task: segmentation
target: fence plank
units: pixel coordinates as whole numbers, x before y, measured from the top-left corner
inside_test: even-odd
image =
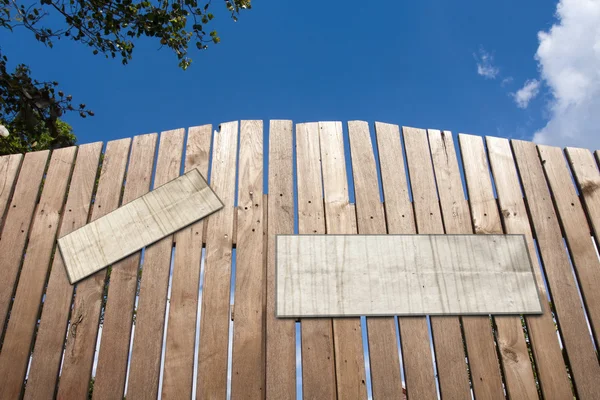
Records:
[[[238,121],[221,124],[221,131],[215,134],[213,152],[211,179],[211,186],[219,194],[224,205],[223,209],[209,218],[207,232],[205,271],[201,314],[197,398],[225,398],[227,390],[227,362],[229,327],[230,293],[235,188],[237,144],[238,140]]]
[[[368,124],[362,121],[349,121],[348,126],[355,191],[358,228],[358,234],[386,234],[386,229],[384,210],[379,198],[378,181],[373,150]],[[396,339],[396,330],[394,318],[367,318],[367,324],[373,392],[373,398],[402,398],[402,386],[400,370],[400,364]]]
[[[53,260],[45,296],[39,327],[36,336],[32,362],[28,375],[25,395],[25,399],[50,399],[54,396],[64,344],[69,312],[73,295],[73,288],[68,280],[62,257],[55,255]],[[63,218],[59,232],[60,236],[84,225],[88,219],[91,200],[98,169],[98,163],[103,144],[98,142],[80,146],[77,153],[76,161],[69,187],[69,194],[63,212]]]
[[[29,232],[30,225],[38,198],[40,185],[48,158],[49,151],[39,151],[25,154],[17,182],[14,191],[13,197],[6,215],[0,238],[0,268],[3,277],[0,281],[0,334],[4,328],[8,312],[22,259],[24,248]]]
[[[145,397],[154,398],[158,396],[158,391],[168,286],[174,236],[170,235],[147,247],[145,251],[136,318],[134,341],[131,353],[130,369],[128,381],[127,395],[134,399]],[[154,187],[160,186],[176,178],[180,172],[185,131],[181,129],[161,132],[154,182]]]
[[[469,234],[473,232],[472,228],[468,202],[464,198],[463,189],[454,145],[451,133],[434,130],[430,129],[428,133],[437,182],[444,225],[446,234]],[[502,383],[489,317],[474,317],[464,316],[462,320],[474,394],[479,398],[503,398]]]
[[[567,398],[572,396],[571,387],[565,368],[563,355],[557,337],[556,330],[549,305],[547,301],[547,294],[537,257],[533,257],[536,253],[528,217],[518,179],[518,175],[512,154],[509,141],[505,139],[487,137],[486,139],[491,168],[494,178],[502,220],[506,234],[525,234],[534,267],[534,271],[539,292],[542,299],[543,314],[539,316],[526,316],[525,318],[541,389],[545,398]]]
[[[102,270],[79,283],[75,288],[76,293],[71,312],[70,323],[59,384],[58,391],[58,399],[85,398],[88,392],[96,343],[104,287],[106,275],[106,270]],[[131,142],[129,138],[108,142],[102,163],[97,192],[94,197],[94,201],[90,220],[96,219],[110,212],[118,207]]]
[[[600,338],[600,290],[600,263],[593,243],[591,239],[591,231],[579,197],[576,192],[568,167],[561,148],[539,145],[538,149],[542,163],[553,198],[556,209],[570,253],[574,269],[578,277],[581,294],[587,310],[587,315],[595,337]]]
[[[133,312],[141,250],[116,263],[112,267],[105,308],[101,343],[98,358],[93,395],[94,399],[121,398],[124,392],[132,324]],[[150,187],[157,138],[156,134],[134,136],[132,145],[122,203],[126,204],[148,192]]]
[[[451,133],[429,130],[430,145],[437,180],[445,230],[446,234],[458,234],[473,233],[468,203],[464,198],[462,182],[460,176],[455,149]],[[489,318],[483,317],[472,317],[464,316],[462,320],[470,368],[473,390],[476,397],[486,399],[503,398],[502,380],[498,363],[491,326]]]
[[[0,157],[0,231],[1,231],[5,213],[8,203],[13,192],[13,189],[15,185],[23,156],[22,154],[16,154],[12,155],[8,155]]]
[[[490,178],[488,164],[482,138],[478,136],[460,134],[459,139],[463,160],[474,229],[476,234],[494,234],[503,233],[500,217]],[[497,328],[497,342],[500,352],[506,385],[506,389],[510,397],[516,399],[537,399],[538,395],[528,350],[524,335],[521,319],[515,316],[496,316],[495,321]]]
[[[164,373],[162,392],[163,398],[191,398],[192,392],[195,335],[203,235],[203,228],[206,218],[180,231],[175,234],[176,249],[175,254],[171,287],[170,305],[165,354]],[[211,124],[197,127],[189,127],[188,134],[185,167],[186,172],[197,167],[204,177],[208,177],[208,168],[212,130]]]
[[[297,177],[298,181],[298,234],[325,234],[324,210],[322,190],[318,123],[296,124]],[[301,323],[302,337],[303,393],[306,398],[313,399],[336,399],[335,366],[332,319],[303,319]]]
[[[512,144],[528,207],[537,241],[545,268],[547,279],[556,309],[558,321],[574,378],[577,392],[582,399],[594,398],[600,389],[600,382],[597,378],[600,374],[600,369],[593,344],[587,328],[587,324],[564,246],[561,233],[541,164],[537,152],[535,143],[513,140]]]
[[[419,234],[428,233],[440,234],[444,232],[439,205],[436,199],[436,186],[434,174],[426,132],[412,128],[403,127],[403,133],[406,150],[407,164],[411,182],[416,230]],[[458,317],[431,317],[431,326],[441,395],[453,398],[463,398],[470,395],[462,335],[460,328],[460,321]],[[407,353],[413,358],[418,357],[409,347],[412,341],[405,344],[407,337],[410,341],[410,335],[401,331],[403,353]],[[420,346],[428,345],[423,332],[424,326],[416,336],[420,338]],[[430,367],[426,366],[430,359],[421,360],[421,368],[427,368],[428,375]],[[407,381],[407,389],[409,396],[413,396],[413,391]],[[406,374],[408,382],[411,373],[409,370]],[[411,369],[407,360],[407,370]],[[401,329],[404,321],[400,321]]]
[[[596,162],[592,153],[588,149],[572,148],[566,148],[566,154],[580,193],[580,198],[583,204],[593,232],[597,246],[600,241],[600,174]]]
[[[234,332],[232,348],[232,363],[231,394],[232,398],[263,399],[265,394],[265,347],[264,343],[265,335],[263,323],[264,319],[264,298],[265,284],[263,218],[263,121],[241,121],[240,133],[239,178],[237,217],[238,240],[236,246],[236,269],[234,311]]]
[[[324,200],[325,220],[325,226],[327,234],[357,234],[356,215],[353,205],[349,204],[342,127],[340,122],[319,122],[319,141]],[[339,399],[367,399],[364,357],[362,340],[361,323],[359,318],[334,318],[333,323],[333,330],[337,394]]]
[[[68,147],[53,151],[39,204],[32,223],[29,243],[26,249],[26,256],[24,260],[11,311],[11,317],[7,326],[0,358],[0,398],[18,398],[22,389],[30,354],[31,346],[47,274],[55,244],[56,234],[61,221],[61,213],[77,147]]]
[[[397,125],[386,124],[377,122],[375,126],[377,143],[379,154],[384,202],[388,233],[403,234],[412,234],[416,233],[415,221],[404,164],[404,158],[401,144],[400,131]],[[427,322],[425,317],[413,317],[409,318],[399,317],[398,322],[400,331],[406,390],[410,392],[413,398],[436,398],[434,371],[432,361]],[[411,371],[418,371],[418,373],[411,373]]]
[[[266,398],[281,399],[294,399],[296,391],[295,373],[296,369],[295,352],[295,325],[293,320],[281,320],[275,318],[275,234],[292,234],[294,227],[294,212],[292,162],[292,122],[285,120],[271,120],[269,137],[268,214],[268,252],[267,275],[267,303],[266,326],[267,331],[266,352]]]

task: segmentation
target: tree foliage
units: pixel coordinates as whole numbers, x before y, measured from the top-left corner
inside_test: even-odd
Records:
[[[45,0],[27,4],[20,0],[0,0],[0,27],[12,32],[17,29],[25,29],[32,33],[37,41],[51,48],[61,39],[70,39],[88,46],[93,53],[110,58],[118,58],[125,65],[132,59],[135,47],[134,40],[141,37],[155,38],[163,47],[171,49],[175,54],[181,68],[186,69],[190,66],[189,45],[201,50],[207,49],[210,44],[218,44],[220,39],[216,30],[210,28],[214,17],[210,0],[199,1],[195,0]],[[59,139],[60,133],[58,121],[65,112],[74,111],[84,118],[95,114],[83,104],[74,104],[71,97],[58,90],[58,82],[39,81],[31,77],[31,71],[26,65],[20,64],[12,71],[7,68],[8,59],[0,47],[0,124],[20,129],[27,128],[43,123],[53,139]],[[251,8],[251,0],[223,0],[225,7],[233,20],[237,21],[240,10]],[[20,134],[23,138],[34,137],[32,133]]]
[[[12,154],[71,146],[76,144],[76,138],[70,125],[64,121],[58,120],[53,123],[53,132],[51,132],[46,123],[40,119],[33,118],[26,120],[18,117],[7,126],[10,135],[6,137],[0,137],[0,155]]]
[[[85,103],[74,108],[71,95],[65,96],[62,91],[56,90],[57,82],[41,82],[32,78],[28,67],[22,64],[17,66],[14,71],[8,71],[7,66],[7,57],[0,52],[0,124],[6,127],[11,136],[0,138],[0,152],[4,154],[8,151],[18,152],[46,148],[41,146],[72,142],[65,139],[66,123],[59,124],[59,118],[66,111],[78,111],[82,117],[93,116],[93,112],[86,109]],[[72,137],[70,125],[68,131]],[[54,143],[51,139],[57,139]]]

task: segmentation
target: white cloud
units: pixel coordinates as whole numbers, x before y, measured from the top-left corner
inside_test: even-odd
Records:
[[[535,98],[538,94],[540,89],[540,81],[535,79],[531,80],[527,80],[522,88],[515,93],[511,93],[518,107],[524,109],[528,107],[530,101]]]
[[[514,78],[510,76],[506,78],[504,78],[501,82],[501,86],[504,87],[509,84],[513,82]]]
[[[600,0],[560,0],[556,10],[557,21],[548,32],[539,32],[539,45],[536,55],[542,78],[550,88],[552,99],[548,104],[550,119],[546,126],[534,134],[533,140],[540,143],[562,146],[574,146],[600,149]]]
[[[498,75],[500,71],[494,64],[494,59],[493,55],[487,52],[481,47],[478,54],[473,54],[476,61],[477,67],[477,73],[487,79],[495,79]]]

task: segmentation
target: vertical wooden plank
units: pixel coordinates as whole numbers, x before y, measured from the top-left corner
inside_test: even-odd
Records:
[[[325,226],[327,234],[357,234],[356,215],[354,207],[349,203],[342,126],[340,122],[319,122],[319,139],[324,199],[325,219]],[[333,325],[335,367],[338,399],[363,399],[367,398],[365,369],[360,318],[334,318]]]
[[[568,398],[572,396],[571,387],[567,374],[562,353],[557,337],[556,330],[549,305],[547,301],[547,294],[537,257],[533,257],[536,253],[531,230],[509,142],[507,139],[487,137],[486,139],[490,163],[496,187],[503,225],[507,234],[525,234],[534,267],[534,271],[539,293],[542,298],[543,315],[537,316],[526,316],[525,318],[542,393],[545,398]]]
[[[361,121],[350,121],[348,125],[355,190],[358,230],[359,234],[386,234],[385,216],[379,197],[378,181],[373,150],[370,137],[368,123]],[[368,337],[373,391],[374,398],[402,398],[402,387],[399,356],[397,349],[395,320],[390,318],[367,318]]]
[[[600,338],[600,290],[600,263],[593,243],[591,239],[591,230],[579,198],[577,194],[561,148],[539,145],[538,149],[542,163],[564,234],[571,256],[573,266],[578,278],[582,297],[587,309],[588,318],[595,337]]]
[[[414,234],[416,230],[412,204],[410,200],[409,188],[404,163],[404,157],[401,144],[400,131],[398,125],[378,122],[375,122],[375,126],[376,138],[380,164],[386,219],[390,232],[399,233]],[[390,226],[394,226],[393,230]]]
[[[377,146],[378,146],[384,197],[384,203],[389,234],[412,234],[416,233],[415,221],[413,211],[413,206],[410,202],[400,138],[399,128],[395,125],[376,123]],[[399,317],[399,322],[407,392],[412,398],[437,398],[431,352],[427,322],[425,317]]]
[[[476,234],[494,234],[503,233],[501,222],[489,174],[487,159],[483,143],[483,139],[479,136],[460,134],[459,139],[462,155],[474,229]],[[516,399],[537,399],[538,395],[532,368],[520,318],[511,316],[496,316],[495,320],[497,328],[497,342],[500,352],[506,385],[506,389],[510,397]]]
[[[11,316],[6,330],[2,350],[0,354],[0,398],[18,398],[21,392],[28,362],[46,277],[55,243],[57,230],[61,220],[61,213],[77,147],[69,147],[53,151],[39,205],[34,216],[25,258],[17,287],[11,312]]]
[[[225,398],[227,390],[227,368],[229,325],[232,242],[234,211],[237,145],[238,141],[238,121],[221,124],[221,131],[215,134],[213,152],[211,179],[211,186],[221,199],[224,205],[223,209],[209,218],[207,232],[205,269],[201,316],[197,394],[197,398]]]
[[[298,234],[325,234],[325,227],[321,175],[319,139],[319,128],[318,123],[296,124],[296,150],[298,189]],[[302,319],[301,324],[302,335],[303,395],[309,399],[336,399],[336,382],[332,319],[316,319]]]
[[[0,230],[1,230],[6,209],[15,185],[17,177],[23,156],[22,154],[14,154],[0,157]]]
[[[294,214],[292,162],[292,121],[284,120],[270,120],[269,145],[268,196],[268,252],[267,275],[267,303],[266,326],[267,331],[266,348],[267,353],[266,362],[266,398],[281,399],[296,399],[295,374],[296,369],[295,352],[295,324],[293,320],[275,319],[275,235],[280,234],[292,234],[294,229]]]
[[[600,173],[593,155],[589,150],[577,148],[566,148],[566,154],[579,190],[581,199],[584,205],[587,216],[591,225],[592,231],[597,243],[599,242],[600,238]]]
[[[71,312],[70,323],[59,384],[58,391],[58,399],[83,398],[87,396],[91,374],[100,316],[106,271],[103,270],[80,282],[76,287],[76,293]],[[112,211],[118,207],[131,141],[127,138],[108,142],[102,163],[97,192],[95,196],[90,220],[96,219]]]
[[[28,376],[25,394],[25,399],[48,399],[54,396],[61,358],[62,356],[69,311],[73,294],[73,288],[69,282],[62,259],[59,254],[55,254],[53,260],[45,296],[42,315],[36,336],[32,362]],[[103,143],[98,142],[91,144],[83,145],[79,147],[71,181],[69,187],[69,192],[63,213],[63,218],[58,236],[62,236],[84,225],[88,219],[91,200],[98,169],[98,163]]]
[[[237,241],[234,316],[234,332],[232,348],[232,384],[231,394],[232,398],[262,399],[265,395],[264,387],[265,383],[264,312],[264,300],[265,280],[263,233],[263,121],[242,121],[240,132],[239,178],[237,217],[237,231],[239,235]]]
[[[99,351],[93,394],[93,398],[99,399],[114,398],[122,398],[124,391],[132,324],[133,312],[141,252],[137,252],[113,265],[110,276],[110,282],[105,309],[101,343]],[[133,140],[123,195],[122,204],[126,204],[148,192],[150,187],[157,137],[156,133],[133,137]]]
[[[10,303],[22,260],[25,243],[29,233],[29,228],[38,197],[40,185],[48,158],[49,151],[26,153],[14,191],[13,197],[6,215],[0,238],[0,271],[2,271],[2,279],[0,279],[0,333],[4,328]]]
[[[587,328],[587,324],[567,255],[565,251],[561,233],[541,164],[537,152],[535,144],[528,142],[513,140],[512,144],[534,231],[544,265],[548,284],[557,313],[557,319],[562,333],[563,341],[568,356],[578,395],[581,399],[595,398],[600,389],[600,382],[597,378],[600,374],[600,369],[593,344]]]
[[[131,357],[127,396],[134,398],[154,398],[158,396],[158,391],[166,306],[173,241],[173,234],[147,247],[145,252],[136,318],[135,333]],[[160,186],[176,178],[180,172],[185,131],[181,129],[161,132],[154,182],[154,187]]]
[[[165,398],[191,398],[192,390],[195,334],[203,234],[203,227],[206,220],[201,220],[175,234],[176,247],[171,288],[170,307],[166,343],[163,385],[161,394]],[[185,167],[186,172],[197,167],[204,177],[208,177],[208,168],[212,130],[211,124],[197,127],[189,127],[188,134]]]
[[[437,198],[435,176],[426,134],[424,130],[403,127],[403,132],[406,150],[407,164],[410,176],[417,233],[429,234],[443,234],[444,230],[440,208]],[[460,327],[460,321],[458,317],[439,317],[431,317],[432,336],[436,357],[441,396],[455,398],[464,398],[470,396],[462,335]],[[411,338],[410,334],[406,335],[402,330],[403,345],[407,348],[406,352],[413,358],[418,357],[410,347],[410,343],[404,344],[406,340]],[[407,378],[416,372],[410,371],[407,360]],[[417,335],[423,342],[426,332],[421,332]],[[408,395],[412,396],[412,389],[408,386]]]
[[[429,130],[430,147],[436,176],[445,231],[448,234],[464,234],[473,232],[472,228],[468,202],[464,198],[463,189],[454,146],[451,134]],[[467,350],[474,394],[477,398],[490,399],[503,398],[502,381],[489,317],[462,317],[463,328]]]

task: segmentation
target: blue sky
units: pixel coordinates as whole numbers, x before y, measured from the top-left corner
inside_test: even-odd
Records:
[[[498,2],[429,0],[414,2],[328,2],[308,0],[301,3],[284,1],[256,0],[251,11],[244,11],[236,24],[229,19],[220,0],[212,3],[217,17],[213,22],[223,41],[205,51],[192,53],[193,63],[189,70],[181,71],[173,54],[152,40],[137,41],[133,60],[129,65],[92,55],[88,47],[63,39],[51,50],[38,43],[26,31],[18,31],[1,47],[11,60],[28,63],[37,77],[59,81],[64,91],[73,95],[76,103],[83,102],[96,113],[96,117],[83,119],[74,114],[65,118],[72,124],[81,143],[119,138],[150,132],[239,119],[291,119],[297,122],[325,120],[376,120],[418,127],[445,129],[459,132],[530,139],[552,119],[553,88],[544,80],[542,63],[534,58],[539,46],[538,32],[547,30],[561,21],[555,17],[557,3],[539,0]],[[530,79],[541,81],[539,93],[524,108],[519,108],[513,96]],[[574,141],[546,140],[558,145],[587,143]],[[598,2],[594,0],[562,0],[566,3]],[[489,68],[478,72],[478,63]]]

